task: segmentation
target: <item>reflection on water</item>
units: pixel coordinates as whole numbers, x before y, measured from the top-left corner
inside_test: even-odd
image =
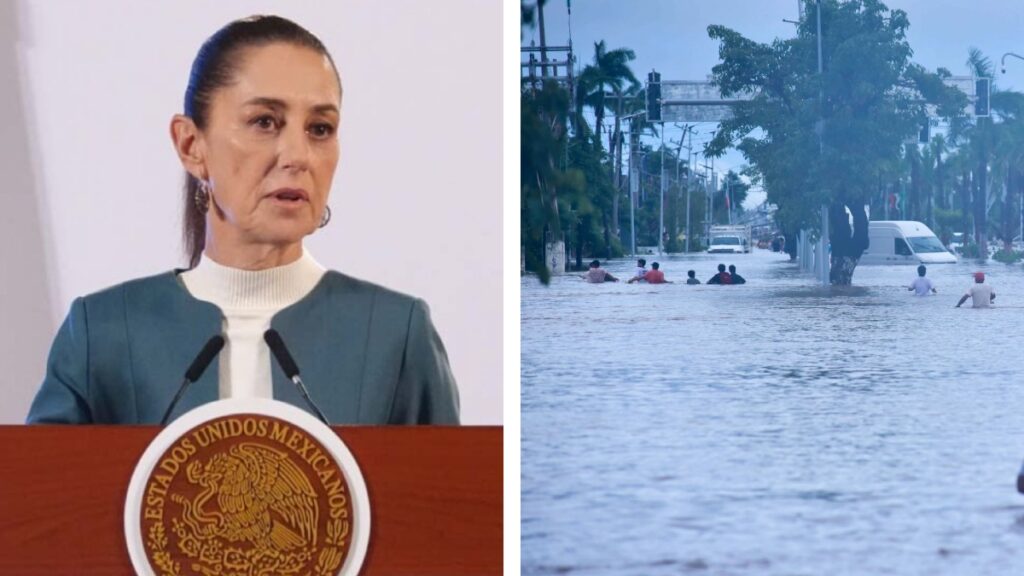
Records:
[[[854,286],[843,290],[818,287],[783,256],[761,251],[724,258],[749,280],[745,286],[587,284],[574,277],[555,278],[548,288],[527,277],[522,280],[522,557],[524,574],[809,574],[1024,574],[1024,497],[1015,493],[1015,480],[1024,452],[1024,370],[1020,363],[1024,313],[1024,267],[992,264],[983,267],[998,296],[993,310],[954,309],[978,264],[935,265],[928,269],[940,295],[914,298],[905,288],[916,274],[913,267],[858,267]],[[659,257],[668,280],[684,281],[687,268],[706,281],[721,256]],[[607,269],[621,279],[631,274],[632,261],[617,261]]]

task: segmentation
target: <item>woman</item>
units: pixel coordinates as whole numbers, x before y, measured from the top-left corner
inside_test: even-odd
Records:
[[[184,232],[191,268],[134,280],[76,300],[51,349],[46,376],[27,417],[29,423],[158,423],[176,393],[186,368],[211,336],[222,334],[227,341],[218,358],[185,392],[171,417],[218,398],[271,397],[310,410],[271,355],[262,335],[269,327],[277,330],[300,368],[311,397],[332,424],[458,424],[458,394],[443,346],[423,301],[323,268],[303,248],[303,238],[330,223],[328,197],[339,155],[338,130],[342,92],[340,78],[328,51],[314,35],[291,21],[275,16],[257,16],[229,23],[206,41],[194,60],[185,97],[184,114],[173,116],[170,129],[175,149],[186,171]]]

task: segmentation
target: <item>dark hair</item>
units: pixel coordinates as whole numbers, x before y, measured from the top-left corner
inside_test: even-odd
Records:
[[[599,268],[600,264],[599,260],[595,259],[596,260],[591,261],[589,266],[591,267],[589,268]]]
[[[724,272],[726,269],[725,265],[723,264],[719,264],[717,268],[719,272]]]
[[[340,85],[340,80],[333,59],[321,41],[309,31],[295,23],[282,17],[270,15],[256,15],[228,23],[205,41],[193,61],[184,98],[184,115],[192,119],[199,130],[204,130],[208,122],[209,108],[215,91],[232,83],[240,63],[240,53],[247,48],[264,46],[274,43],[285,43],[311,49],[326,57],[330,62]],[[196,266],[205,247],[206,222],[205,215],[196,209],[194,199],[199,186],[198,180],[186,171],[184,192],[183,238],[186,252],[189,258],[189,269]]]
[[[693,270],[689,270],[687,273],[690,278],[695,277],[695,271]]]
[[[919,265],[917,269],[918,274],[922,277],[926,275],[926,267],[923,265]]]
[[[646,260],[642,258],[638,259],[638,265],[640,265],[642,267],[646,265]]]
[[[654,262],[653,264],[652,262],[652,269],[657,270],[659,269],[659,264],[658,262]]]
[[[729,265],[729,267],[728,268],[731,273],[734,273],[736,269],[736,266],[734,265]]]

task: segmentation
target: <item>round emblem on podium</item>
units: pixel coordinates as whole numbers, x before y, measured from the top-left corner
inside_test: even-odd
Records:
[[[369,541],[370,517],[367,490],[356,461],[336,433],[309,414],[289,404],[267,399],[232,399],[209,403],[181,416],[160,432],[144,453],[131,477],[125,509],[125,533],[132,564],[138,574],[161,576],[204,576],[237,574],[316,575],[358,574]]]

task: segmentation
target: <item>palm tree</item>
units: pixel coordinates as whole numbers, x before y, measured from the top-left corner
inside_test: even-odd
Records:
[[[627,64],[636,58],[634,51],[627,48],[621,48],[608,51],[603,40],[595,43],[594,50],[593,63],[586,66],[580,74],[579,82],[582,87],[579,96],[588,105],[594,109],[596,140],[600,142],[606,108],[606,90],[610,90],[616,98],[624,92],[627,82],[630,87],[640,86],[639,82]]]
[[[1000,205],[1000,223],[998,232],[1004,244],[1003,249],[1009,251],[1018,223],[1017,193],[1021,189],[1022,163],[1024,159],[1024,94],[1011,91],[999,91],[994,94],[993,109],[998,111],[1000,122],[993,127],[996,150],[992,163],[992,172],[1006,178],[1001,186]]]
[[[934,193],[936,187],[937,169],[937,160],[934,154],[933,148],[930,143],[923,147],[920,153],[921,161],[920,177],[921,181],[920,190],[922,194],[923,209],[924,215],[923,221],[931,228],[935,230],[935,225],[933,217]]]
[[[905,214],[903,214],[903,219],[910,220],[920,220],[919,208],[922,185],[922,167],[923,159],[919,149],[918,144],[915,142],[904,145],[905,153],[904,159],[909,171],[910,186],[909,187],[908,196],[905,201]]]
[[[932,159],[932,177],[931,181],[932,187],[931,191],[932,199],[929,205],[929,220],[934,224],[932,209],[937,203],[940,208],[948,209],[949,207],[946,202],[945,188],[947,171],[944,162],[944,155],[948,153],[946,139],[942,134],[938,134],[931,139],[929,146],[929,153]]]
[[[1016,226],[1015,197],[1024,193],[1024,93],[999,90],[992,83],[990,99],[991,117],[977,119],[976,125],[951,132],[952,141],[966,137],[959,153],[966,157],[973,172],[973,210],[975,233],[981,257],[986,257],[989,230],[988,221],[989,210],[999,202],[1001,221],[997,231],[1008,249]],[[967,62],[975,76],[992,78],[995,73],[993,63],[977,49],[971,48]],[[990,194],[989,171],[990,167],[993,177],[999,179],[999,198],[989,199]],[[964,200],[965,221],[968,203]],[[964,180],[968,177],[965,171]]]
[[[627,64],[636,58],[633,50],[626,48],[607,50],[604,40],[595,43],[593,63],[586,66],[580,74],[577,87],[578,111],[582,109],[582,103],[594,109],[595,119],[594,139],[600,146],[607,101],[606,90],[610,90],[615,101],[615,128],[609,136],[608,158],[614,158],[616,146],[621,146],[621,121],[623,100],[627,89],[636,89],[641,85]],[[621,157],[618,163],[611,161],[612,181],[617,194],[621,189]],[[618,197],[612,204],[612,231],[615,236],[619,237],[618,222]]]
[[[625,139],[622,133],[622,116],[641,110],[645,107],[645,98],[640,83],[635,80],[628,68],[624,68],[631,75],[626,79],[631,80],[625,91],[621,88],[614,88],[615,102],[614,128],[610,138],[610,144],[609,151],[614,159],[612,170],[612,181],[617,194],[616,198],[622,198],[624,183],[622,176],[622,156],[623,144]],[[617,217],[615,221],[616,236],[619,229]]]
[[[538,90],[523,91],[521,95],[521,149],[520,153],[522,240],[528,268],[539,273],[541,281],[546,283],[550,271],[543,256],[543,248],[549,236],[555,243],[563,240],[563,232],[560,194],[582,193],[584,187],[568,167],[562,167],[560,160],[564,155],[569,99],[568,93],[554,82],[548,81]]]
[[[969,130],[969,143],[975,166],[974,214],[975,222],[975,238],[981,258],[987,258],[987,233],[988,191],[989,187],[988,170],[996,135],[993,129],[992,118],[978,117],[973,128]],[[990,59],[985,56],[976,48],[970,48],[967,63],[976,77],[989,78],[994,77],[994,68]],[[992,93],[996,92],[993,85]]]
[[[623,158],[623,146],[626,141],[626,137],[622,134],[621,119],[628,117],[630,122],[629,147],[631,155],[639,148],[639,140],[642,135],[649,133],[656,137],[658,136],[657,128],[655,124],[647,122],[644,116],[636,116],[635,114],[644,110],[646,105],[645,92],[641,86],[637,85],[628,88],[619,101],[621,108],[616,108],[615,135],[612,140],[615,144],[614,151],[613,184],[620,197],[626,192],[628,181],[622,178]],[[618,228],[618,220],[615,228]]]
[[[976,225],[971,210],[974,186],[973,187],[971,167],[973,160],[969,149],[964,149],[951,160],[953,165],[960,173],[960,188],[959,193],[961,216],[961,224],[965,245],[974,243],[972,230]]]

